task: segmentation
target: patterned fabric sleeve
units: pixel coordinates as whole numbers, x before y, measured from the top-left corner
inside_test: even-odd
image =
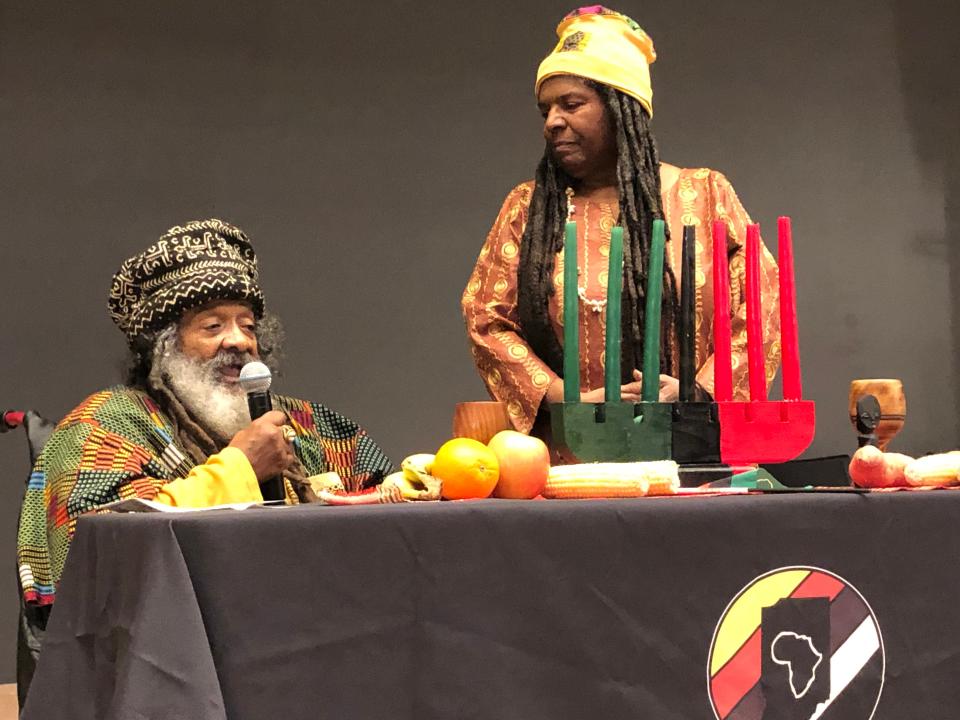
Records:
[[[147,438],[151,421],[149,415],[137,407],[137,399],[128,391],[112,389],[100,392],[90,397],[63,419],[49,439],[30,476],[21,511],[18,534],[18,568],[25,602],[43,605],[52,603],[78,516],[111,501],[133,497],[152,498],[173,475],[150,447]]]
[[[510,420],[518,431],[528,433],[532,427],[538,410],[549,386],[558,376],[533,351],[519,333],[519,320],[517,308],[517,273],[519,261],[519,250],[533,187],[533,183],[524,183],[513,189],[507,197],[479,255],[478,261],[463,293],[461,306],[475,363],[491,397],[506,404]]]
[[[318,403],[312,403],[284,396],[273,395],[274,408],[285,411],[298,436],[293,447],[309,475],[333,471],[340,476],[347,491],[357,491],[372,487],[380,483],[386,475],[393,471],[394,465],[381,449],[357,423]]]
[[[728,229],[728,244],[737,247],[729,262],[731,323],[731,342],[734,400],[749,400],[745,291],[746,229],[751,221],[730,183],[721,173],[714,171],[710,173],[711,198],[715,218],[726,222]],[[766,382],[768,389],[773,380],[780,362],[779,285],[776,261],[761,240],[760,276],[761,316]],[[712,395],[714,391],[714,357],[712,353],[697,373],[697,382]]]

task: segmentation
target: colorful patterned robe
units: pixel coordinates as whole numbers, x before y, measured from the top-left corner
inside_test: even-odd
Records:
[[[145,392],[119,385],[90,396],[62,420],[48,440],[31,473],[21,511],[17,547],[19,573],[25,602],[40,605],[52,604],[78,516],[112,501],[136,497],[152,500],[166,483],[183,476],[193,464],[188,460],[182,465],[177,462],[187,454],[172,439],[172,425]],[[339,473],[347,490],[358,490],[378,484],[392,469],[392,463],[365,431],[352,421],[319,404],[273,394],[273,408],[286,412],[297,435],[292,447],[309,475],[332,471]]]
[[[533,181],[516,186],[507,197],[485,243],[462,297],[462,310],[477,368],[492,398],[505,403],[513,425],[522,432],[530,432],[547,389],[558,376],[532,350],[521,334],[517,306],[517,273],[522,239],[533,189]],[[696,257],[696,380],[708,393],[713,393],[713,341],[712,224],[719,219],[727,224],[731,254],[729,264],[734,400],[749,399],[746,344],[745,265],[746,227],[751,221],[728,181],[721,173],[707,169],[681,169],[679,179],[663,193],[664,211],[671,237],[665,254],[679,285],[681,281],[681,242],[683,225],[694,225],[697,230]],[[614,204],[587,202],[575,196],[573,202],[578,230],[581,295],[599,307],[606,296],[610,234],[619,208]],[[581,392],[603,386],[605,333],[605,313],[580,300],[580,364]],[[777,266],[770,252],[762,247],[760,276],[766,381],[769,387],[779,365],[780,357]],[[557,255],[554,270],[554,292],[548,304],[554,330],[562,343],[563,291],[563,253]]]

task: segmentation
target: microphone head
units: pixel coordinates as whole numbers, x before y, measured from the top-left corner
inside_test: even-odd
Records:
[[[270,370],[264,363],[257,361],[253,361],[244,365],[240,371],[239,380],[242,389],[248,394],[260,392],[266,392],[270,388],[272,381],[272,375]]]

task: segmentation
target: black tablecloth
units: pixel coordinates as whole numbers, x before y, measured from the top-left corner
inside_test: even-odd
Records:
[[[486,501],[355,507],[312,506],[187,514],[109,515],[81,518],[24,718],[31,720],[70,718],[189,718],[193,720],[295,718],[405,719],[714,718],[708,691],[708,658],[717,622],[743,587],[764,573],[787,566],[814,566],[838,575],[856,588],[873,610],[882,636],[885,680],[875,718],[955,718],[960,712],[960,573],[955,565],[960,547],[960,492],[882,494],[804,494],[593,501]]]

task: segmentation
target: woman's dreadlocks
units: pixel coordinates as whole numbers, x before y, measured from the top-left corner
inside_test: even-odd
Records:
[[[606,105],[607,114],[616,135],[620,218],[624,233],[624,286],[622,318],[622,382],[630,382],[633,368],[642,368],[645,298],[653,219],[664,219],[661,195],[659,154],[650,129],[648,113],[636,100],[608,86],[587,80],[586,84],[599,93]],[[558,374],[562,374],[562,348],[549,320],[548,301],[554,290],[552,278],[556,255],[563,248],[563,231],[567,213],[566,189],[574,182],[554,161],[548,146],[537,169],[535,184],[520,250],[518,277],[518,308],[521,330],[535,352]],[[672,270],[666,262],[664,268],[661,332],[661,372],[677,376],[677,361],[671,348],[680,309],[676,281]]]

